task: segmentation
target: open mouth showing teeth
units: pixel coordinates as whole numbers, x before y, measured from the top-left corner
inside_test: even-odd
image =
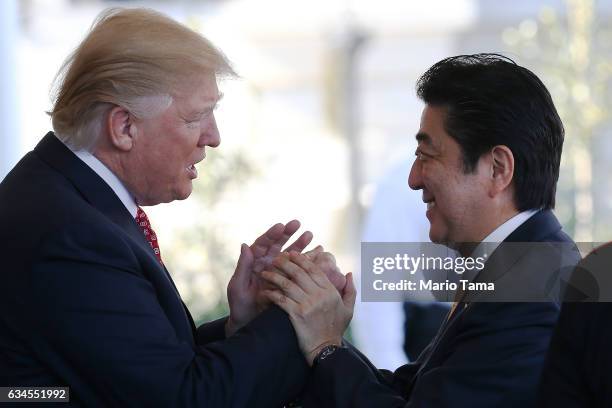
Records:
[[[197,174],[197,170],[194,163],[186,168],[188,173],[189,173],[190,177],[191,178],[193,179],[197,177],[198,173]]]
[[[434,207],[435,205],[435,201],[429,201],[431,202],[427,202],[427,208],[428,210]]]

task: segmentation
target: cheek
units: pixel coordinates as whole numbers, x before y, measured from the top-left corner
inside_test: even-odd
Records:
[[[455,172],[445,171],[445,169],[441,169],[436,173],[435,177],[431,177],[431,183],[435,186],[436,192],[445,198],[445,200],[450,200],[452,201],[460,198],[462,194],[466,194],[468,190],[465,190],[466,186],[461,178]]]
[[[180,136],[180,139],[177,140],[176,149],[183,155],[183,159],[191,157],[196,149],[198,149],[198,142],[202,133],[199,127],[195,129],[185,129]]]
[[[448,187],[447,183],[448,179],[448,175],[444,174],[443,170],[430,165],[424,165],[422,171],[422,180],[425,187],[430,193],[434,194],[437,200],[439,195],[442,196],[444,195],[445,191]]]
[[[149,179],[153,180],[153,183],[162,186],[166,188],[168,184],[173,183],[181,177],[182,173],[180,167],[181,160],[175,152],[167,150],[153,154],[147,157],[146,164],[144,171]]]

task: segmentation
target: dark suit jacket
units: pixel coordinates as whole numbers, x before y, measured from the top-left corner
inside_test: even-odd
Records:
[[[535,405],[537,387],[544,358],[552,330],[558,316],[558,305],[551,302],[534,303],[472,303],[467,307],[459,307],[450,320],[444,323],[437,335],[415,362],[401,367],[393,373],[376,369],[355,348],[340,349],[316,366],[304,399],[304,406],[334,407],[526,407]],[[540,211],[525,222],[507,238],[504,242],[573,242],[561,231],[561,227],[551,211]]]
[[[612,407],[612,302],[596,303],[563,303],[558,323],[554,331],[544,368],[540,390],[540,407]],[[592,276],[606,278],[612,271],[612,245],[609,244],[592,252],[578,265],[577,273],[588,271]],[[600,287],[601,291],[610,289],[606,279],[597,279],[598,283],[606,283],[609,287]]]
[[[36,148],[22,159],[0,185],[0,258],[3,266],[0,275],[0,386],[69,386],[72,403],[92,407],[128,406],[145,407],[161,406],[238,407],[273,407],[293,398],[301,389],[307,373],[307,367],[298,347],[294,331],[286,315],[276,308],[264,313],[232,337],[224,340],[223,320],[204,325],[196,329],[167,272],[158,262],[135,221],[108,185],[49,132]]]

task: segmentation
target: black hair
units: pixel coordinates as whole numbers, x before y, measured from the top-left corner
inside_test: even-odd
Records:
[[[462,151],[465,172],[473,172],[480,157],[496,145],[506,145],[512,152],[515,164],[513,178],[515,190],[515,204],[519,211],[554,208],[557,183],[564,136],[564,128],[548,90],[535,74],[506,57],[498,54],[475,54],[450,57],[438,62],[426,71],[417,82],[417,96],[428,105],[444,107],[446,111],[444,126],[447,133],[459,144]]]

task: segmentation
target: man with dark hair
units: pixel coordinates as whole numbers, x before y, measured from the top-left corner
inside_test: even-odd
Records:
[[[563,125],[557,113],[550,95],[543,83],[529,70],[516,64],[508,58],[495,54],[480,54],[447,58],[432,66],[417,82],[417,94],[427,105],[446,107],[444,126],[449,136],[460,145],[465,172],[474,172],[481,156],[497,145],[506,145],[513,152],[515,169],[513,181],[517,211],[554,208],[555,198],[564,133]]]
[[[417,93],[426,104],[422,114],[415,160],[408,181],[412,189],[421,190],[427,206],[426,215],[430,223],[430,240],[456,249],[465,257],[484,242],[490,252],[484,267],[473,279],[491,281],[492,276],[516,280],[529,275],[536,265],[552,266],[552,259],[543,259],[532,249],[542,243],[554,252],[557,244],[573,245],[552,212],[563,141],[563,127],[548,91],[534,74],[505,57],[494,54],[479,54],[448,58],[435,64],[418,80]],[[317,318],[305,319],[300,315],[313,301],[308,288],[302,287],[300,277],[308,263],[296,255],[276,264],[290,276],[264,274],[265,278],[279,287],[268,297],[289,313],[301,344],[331,344],[314,358],[302,350],[314,367],[306,405],[345,407],[458,407],[522,407],[535,405],[537,387],[544,358],[559,309],[554,302],[467,302],[469,294],[458,292],[454,306],[436,336],[415,362],[401,367],[394,372],[375,369],[359,351],[341,344],[343,325],[338,323],[335,331],[317,324]],[[502,247],[521,242],[527,249],[508,262]],[[338,316],[346,316],[347,302],[336,311]],[[570,253],[571,263],[578,262],[578,255]],[[526,291],[538,290],[527,285]]]

